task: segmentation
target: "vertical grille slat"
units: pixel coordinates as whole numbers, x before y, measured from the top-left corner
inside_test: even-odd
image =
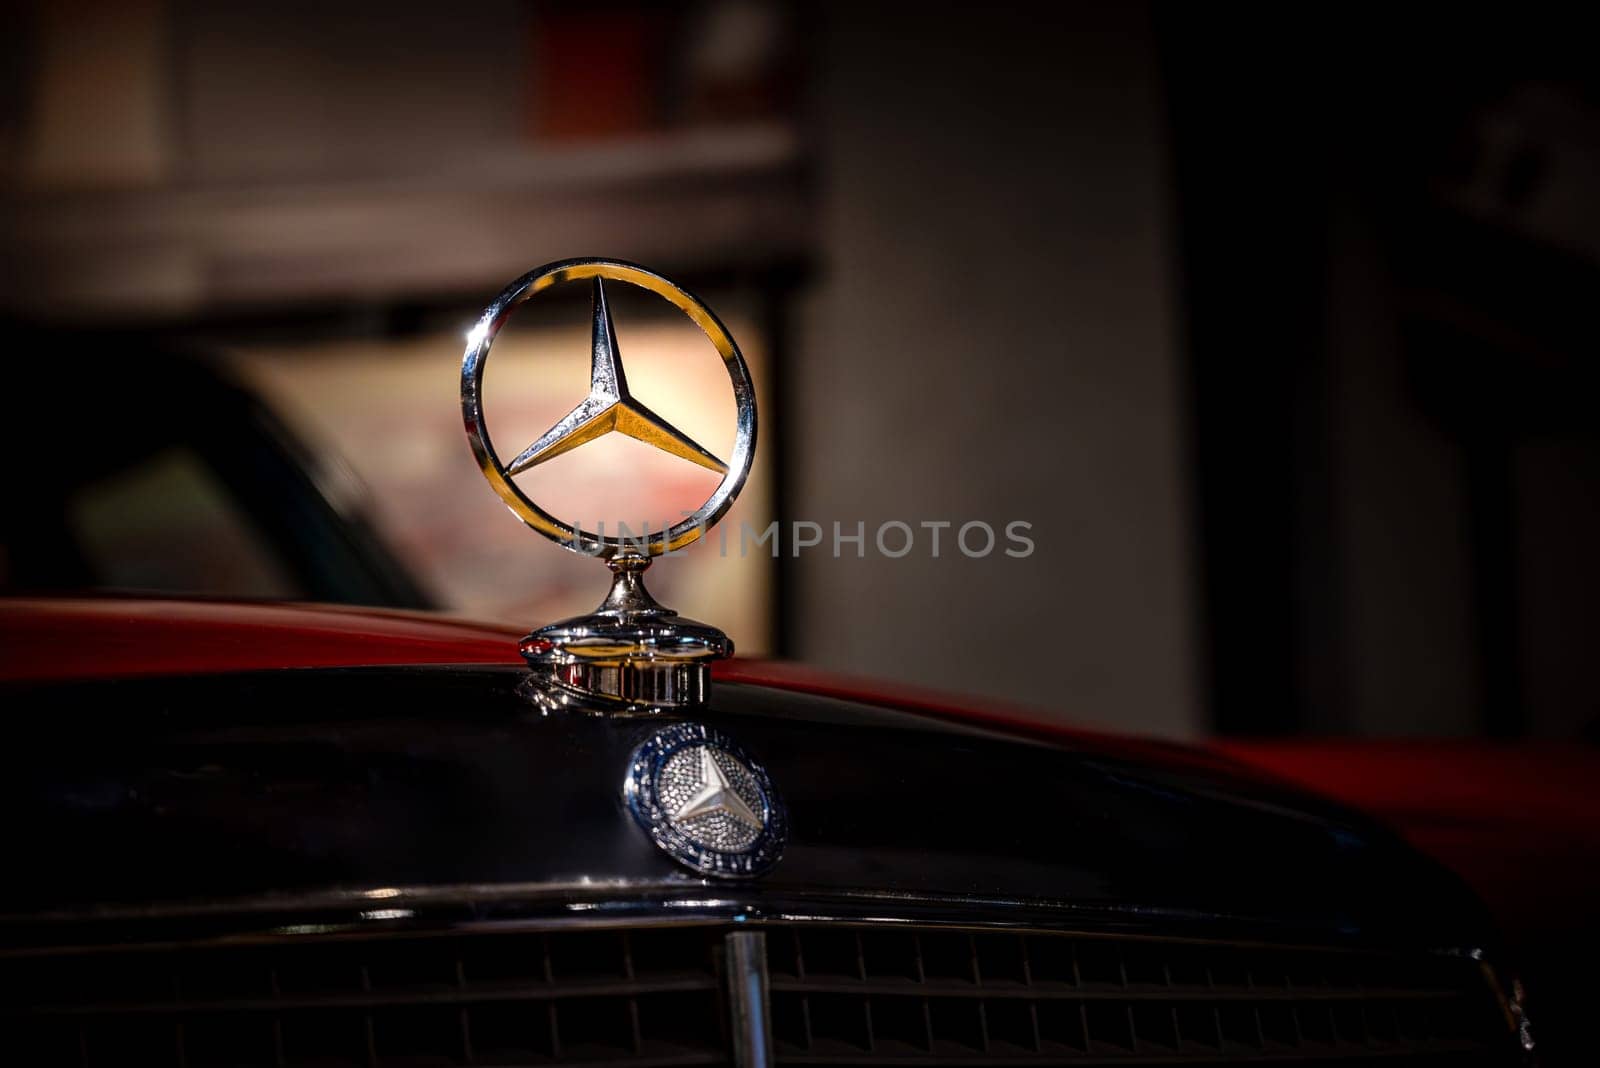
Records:
[[[0,1009],[0,1061],[41,1066],[173,1065],[182,1068],[336,1066],[340,1068],[515,1065],[549,1068],[690,1068],[734,1064],[724,947],[739,937],[766,969],[773,1065],[917,1068],[916,1066],[1349,1063],[1498,1065],[1516,1063],[1489,986],[1475,962],[1455,959],[1000,930],[812,923],[768,925],[763,938],[727,924],[463,934],[396,934],[368,939],[303,938],[249,945],[111,950],[0,958],[5,1003]]]
[[[630,1051],[635,1055],[641,1054],[644,1044],[640,1019],[639,1001],[637,996],[630,996],[627,1000],[627,1012],[629,1024]],[[623,976],[631,983],[635,978],[630,935],[625,932],[621,935],[622,949]]]

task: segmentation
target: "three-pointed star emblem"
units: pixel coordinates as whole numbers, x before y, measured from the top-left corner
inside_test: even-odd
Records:
[[[716,472],[727,474],[727,465],[633,397],[629,391],[617,347],[614,329],[601,278],[593,279],[593,315],[591,388],[588,396],[505,467],[508,473],[513,476],[606,434],[616,431]]]
[[[736,791],[716,760],[710,746],[701,746],[700,751],[700,789],[685,801],[673,815],[673,821],[679,823],[695,817],[724,813],[758,831],[763,828],[763,821]]]

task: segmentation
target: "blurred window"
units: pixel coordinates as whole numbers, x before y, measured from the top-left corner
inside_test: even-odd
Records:
[[[271,541],[242,510],[214,471],[192,449],[172,446],[151,455],[133,467],[80,487],[65,506],[66,523],[98,585],[113,588],[178,592],[203,592],[265,598],[291,598],[305,595]]]

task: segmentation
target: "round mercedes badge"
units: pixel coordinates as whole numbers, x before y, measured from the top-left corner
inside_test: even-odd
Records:
[[[695,723],[681,723],[657,731],[633,752],[624,788],[625,800],[634,817],[659,848],[681,864],[701,874],[727,878],[755,877],[769,871],[780,857],[788,835],[783,805],[766,771],[738,745],[714,729]]]

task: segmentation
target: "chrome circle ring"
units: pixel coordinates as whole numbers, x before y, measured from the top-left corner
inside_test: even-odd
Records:
[[[757,428],[755,392],[746,363],[729,330],[703,302],[678,285],[648,269],[619,260],[586,258],[560,261],[539,267],[511,283],[486,309],[469,334],[461,368],[461,398],[464,426],[480,471],[511,511],[528,526],[571,551],[604,558],[639,554],[655,556],[691,545],[726,514],[746,481],[753,462]],[[493,445],[483,413],[482,386],[488,355],[495,338],[511,314],[524,301],[561,283],[594,278],[596,307],[596,389],[603,378],[613,392],[622,380],[600,280],[627,282],[662,297],[689,317],[708,337],[723,360],[732,384],[737,410],[734,448],[719,484],[703,504],[684,519],[664,529],[625,539],[585,531],[557,519],[534,502],[513,480],[514,468],[541,443],[537,443],[510,465],[503,463]],[[627,416],[636,424],[644,418],[643,433],[677,436],[671,451],[698,449],[697,464],[725,466],[638,404]],[[571,446],[558,441],[564,425],[568,439],[577,439],[572,430],[606,412],[593,395],[546,436],[557,435],[542,452],[551,456]],[[611,373],[601,375],[601,333],[610,349]],[[615,396],[599,397],[616,404]],[[541,462],[536,454],[528,462]]]

